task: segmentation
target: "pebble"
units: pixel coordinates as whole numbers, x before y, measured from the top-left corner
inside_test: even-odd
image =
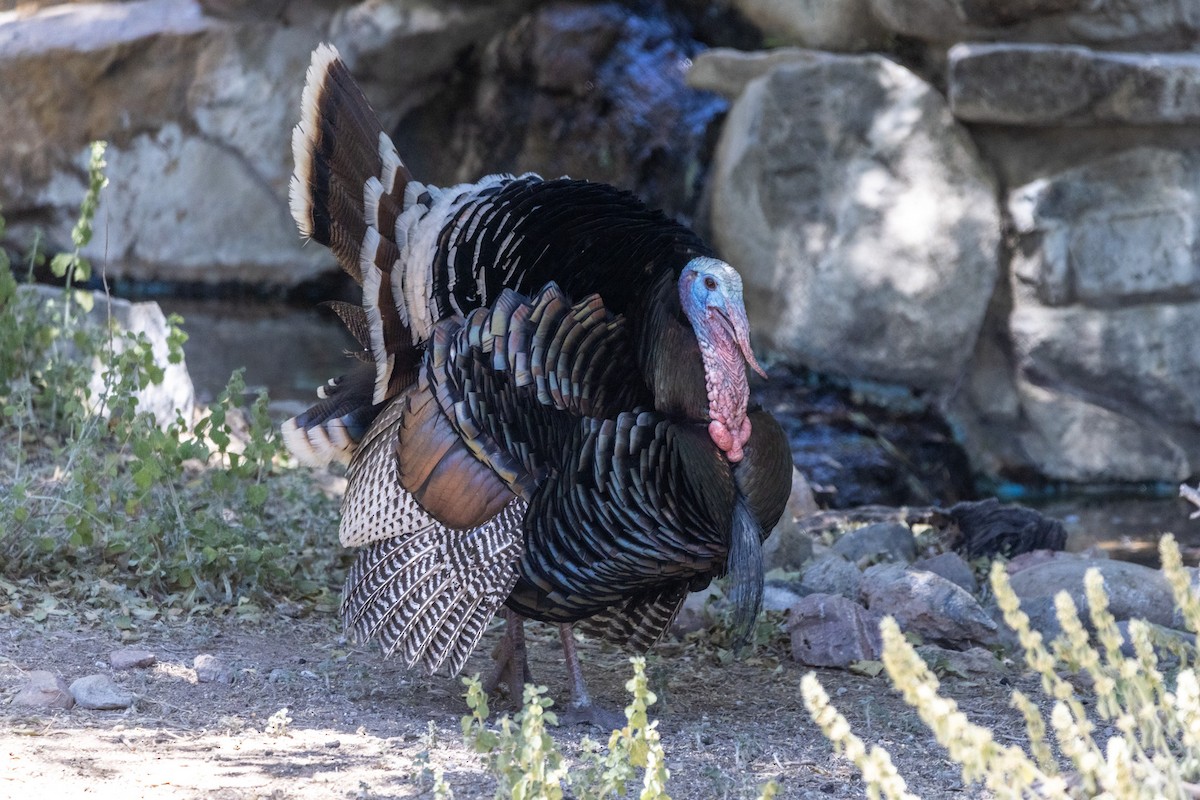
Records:
[[[112,651],[109,655],[110,666],[115,670],[124,670],[149,667],[156,663],[156,655],[150,651],[134,647],[128,647]]]
[[[70,709],[76,704],[67,685],[63,679],[48,671],[37,670],[27,673],[25,684],[18,692],[11,702],[12,706],[35,708],[55,708]]]
[[[219,658],[211,654],[199,654],[194,658],[193,665],[197,677],[197,681],[203,683],[218,683],[229,684],[233,682],[233,673],[229,666]]]
[[[134,703],[134,695],[118,686],[107,675],[95,674],[76,679],[70,686],[69,690],[75,701],[82,708],[97,710],[118,710],[127,708]]]

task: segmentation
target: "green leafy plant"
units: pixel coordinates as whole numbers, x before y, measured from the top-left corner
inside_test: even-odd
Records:
[[[650,719],[649,708],[658,700],[649,688],[644,657],[630,658],[635,673],[625,686],[632,698],[625,710],[627,725],[612,732],[605,747],[586,736],[581,742],[579,764],[571,768],[546,727],[558,724],[544,686],[525,686],[523,708],[513,719],[504,714],[493,728],[488,725],[488,701],[477,676],[464,679],[467,703],[471,713],[462,719],[462,729],[467,746],[486,757],[490,771],[498,779],[496,797],[517,800],[559,800],[568,795],[579,800],[599,800],[624,797],[641,776],[640,800],[668,800],[667,783],[670,776],[657,722]],[[770,800],[778,791],[773,781],[764,788],[761,799]]]
[[[310,599],[330,608],[340,555],[327,541],[327,531],[337,526],[334,503],[313,490],[307,478],[284,468],[280,442],[263,393],[244,411],[245,382],[237,371],[213,405],[198,415],[160,421],[140,406],[142,390],[163,383],[168,365],[182,361],[185,336],[179,317],[167,319],[167,355],[161,362],[146,335],[113,328],[105,314],[86,314],[92,294],[72,288],[72,282],[88,278],[91,266],[80,254],[90,238],[103,179],[103,146],[93,146],[89,183],[72,238],[75,250],[50,258],[52,269],[66,280],[62,292],[54,296],[20,287],[7,254],[0,253],[0,401],[5,423],[0,429],[0,576],[56,584],[95,603],[119,585],[147,598],[170,599],[173,612],[223,606],[251,614],[256,599],[275,593]],[[45,258],[39,236],[24,259],[29,275]]]

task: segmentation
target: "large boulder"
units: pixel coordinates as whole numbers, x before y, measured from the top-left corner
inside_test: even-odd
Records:
[[[1054,597],[1064,590],[1074,602],[1081,619],[1090,627],[1089,608],[1084,585],[1087,570],[1095,569],[1101,574],[1109,601],[1108,610],[1116,620],[1142,619],[1157,625],[1178,626],[1172,590],[1161,572],[1139,564],[1106,559],[1058,558],[1019,571],[1010,577],[1010,583],[1033,627],[1049,637],[1055,636],[1061,629],[1055,610]]]
[[[955,45],[949,52],[948,91],[952,110],[959,119],[973,122],[1026,125],[1091,125],[1101,123],[1144,125],[1194,124],[1200,120],[1200,53],[1110,53],[1078,46],[972,43]]]
[[[1163,0],[1159,2],[1129,2],[1125,0],[870,0],[870,7],[876,19],[889,31],[920,40],[943,44],[966,40],[1002,40],[1024,42],[1055,42],[1070,41],[1107,46],[1155,50],[1181,50],[1192,46],[1200,32],[1200,5],[1188,0]]]
[[[860,51],[881,47],[885,41],[885,30],[873,16],[868,0],[841,0],[835,3],[824,0],[733,0],[733,5],[771,40],[783,40],[818,49],[837,51]]]
[[[1200,467],[1200,362],[1196,358],[1194,332],[1200,324],[1200,238],[1195,221],[1200,211],[1200,152],[1138,148],[1055,174],[1012,191],[1008,204],[1019,238],[1013,259],[1013,306],[1009,320],[1022,429],[1018,439],[1043,475],[1070,481],[1180,481]]]
[[[916,74],[880,56],[820,56],[778,66],[748,82],[728,115],[716,155],[711,189],[713,234],[719,251],[742,271],[756,335],[786,356],[820,370],[931,389],[947,387],[958,378],[970,354],[998,273],[999,215],[993,181],[965,130],[953,120],[942,96]]]

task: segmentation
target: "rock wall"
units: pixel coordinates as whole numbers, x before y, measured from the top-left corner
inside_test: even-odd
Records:
[[[659,11],[638,16],[614,3],[538,3],[533,0],[366,0],[353,4],[334,0],[128,0],[124,2],[22,4],[0,16],[0,203],[10,223],[6,244],[14,248],[32,240],[34,226],[46,229],[52,242],[65,243],[84,188],[87,142],[106,138],[109,185],[103,196],[96,238],[86,254],[112,278],[189,284],[227,282],[291,286],[335,269],[325,248],[304,248],[286,207],[287,183],[291,168],[290,136],[311,51],[321,40],[336,44],[413,168],[427,180],[455,182],[498,171],[586,175],[637,189],[672,212],[690,215],[698,206],[708,139],[726,105],[718,97],[687,88],[683,74],[700,45],[690,39],[681,17]]]
[[[82,195],[88,141],[108,138],[109,179],[88,256],[112,279],[292,286],[335,270],[326,250],[303,246],[287,213],[290,136],[309,53],[320,40],[337,44],[417,175],[450,183],[493,171],[563,173],[617,183],[701,227],[745,275],[757,338],[787,361],[860,380],[909,387],[951,415],[979,472],[1087,482],[1179,480],[1200,470],[1200,65],[1200,5],[1192,0],[732,0],[718,4],[689,0],[496,0],[137,0],[66,3],[40,0],[0,4],[0,204],[9,224],[5,246],[18,251],[40,227],[62,247]],[[709,48],[736,43],[744,52]]]
[[[797,20],[798,31],[774,25],[773,34],[804,44],[853,52],[890,45],[891,56],[786,50],[752,54],[711,51],[698,58],[692,83],[725,93],[733,103],[713,168],[712,219],[715,240],[747,277],[752,320],[787,359],[861,380],[897,383],[920,389],[951,414],[978,470],[995,476],[1085,482],[1178,481],[1200,471],[1200,130],[1200,4],[1183,0],[1128,3],[1121,0],[869,0],[866,18],[806,17],[807,0],[737,0],[751,18],[765,13]]]

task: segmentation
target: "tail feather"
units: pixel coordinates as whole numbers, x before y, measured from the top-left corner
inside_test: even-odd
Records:
[[[396,241],[396,223],[403,210],[406,191],[413,180],[360,88],[333,47],[322,44],[314,51],[302,96],[300,120],[293,131],[292,146],[295,165],[289,191],[291,211],[301,233],[330,248],[342,269],[364,288],[363,305],[367,312],[370,347],[377,369],[373,403],[380,404],[397,395],[411,382],[417,358],[402,295],[393,289],[394,271],[402,252]]]
[[[459,672],[484,632],[486,625],[508,596],[517,578],[517,564],[523,545],[521,526],[526,506],[517,499],[488,522],[470,530],[455,530],[440,526],[413,534],[375,542],[360,550],[345,584],[342,613],[345,625],[358,640],[378,639],[387,653],[399,653],[409,667],[422,667],[431,673],[446,665],[452,674]]]
[[[395,220],[402,208],[405,189],[412,177],[400,159],[390,139],[335,48],[324,43],[314,50],[302,96],[300,120],[293,131],[292,146],[295,169],[290,186],[290,208],[301,233],[333,248],[343,269],[361,282],[356,255],[364,226],[373,226],[389,237],[394,235]],[[367,215],[367,183],[373,179],[379,184],[379,196],[371,203],[373,214]]]

